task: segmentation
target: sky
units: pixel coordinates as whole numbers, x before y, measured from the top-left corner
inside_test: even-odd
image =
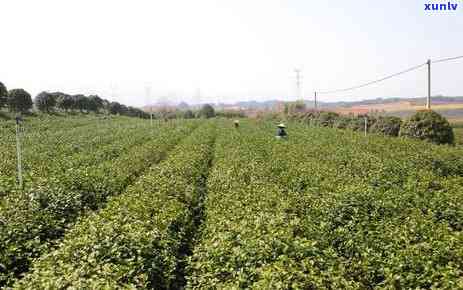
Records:
[[[382,1],[360,0],[317,0],[124,0],[0,0],[0,80],[9,88],[24,88],[34,96],[42,91],[62,91],[72,94],[94,94],[130,105],[141,106],[159,101],[212,102],[228,102],[272,99],[297,100],[295,69],[302,69],[302,95],[304,99],[313,99],[313,91],[327,91],[361,84],[433,59],[463,55],[463,0],[449,0],[459,5],[456,11],[424,11],[425,3],[441,3],[434,0],[394,0]],[[319,101],[356,100],[381,97],[402,96],[406,97],[423,96],[427,93],[427,72],[424,68],[370,87],[345,93],[319,95]],[[432,94],[463,95],[463,59],[457,61],[432,65]]]

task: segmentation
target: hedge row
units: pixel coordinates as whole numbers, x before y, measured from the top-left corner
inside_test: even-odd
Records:
[[[208,199],[206,203],[206,218],[200,242],[194,250],[189,268],[188,288],[320,289],[458,289],[462,287],[463,252],[462,225],[463,181],[458,168],[451,168],[445,173],[434,166],[431,158],[442,159],[444,167],[452,163],[445,159],[452,156],[458,164],[462,164],[461,152],[455,149],[424,144],[411,140],[395,139],[391,140],[376,136],[366,139],[346,131],[338,131],[290,125],[290,140],[285,142],[273,141],[264,137],[259,129],[251,126],[243,135],[230,133],[231,139],[218,145],[216,151],[217,158],[208,182]],[[264,125],[264,130],[270,135],[274,127]],[[419,161],[420,154],[424,155],[423,163]]]
[[[2,266],[0,270],[0,286],[8,284],[16,277],[27,270],[31,260],[48,251],[55,242],[83,211],[90,209],[96,209],[102,205],[108,196],[120,193],[149,166],[162,160],[170,149],[190,132],[197,125],[191,122],[182,124],[170,131],[164,130],[154,138],[147,142],[131,148],[114,160],[110,160],[91,166],[69,170],[58,178],[50,177],[34,184],[28,194],[9,195],[0,200],[0,220],[3,224],[0,228],[0,262]]]
[[[350,129],[356,131],[365,131],[365,129],[369,132],[393,137],[402,136],[429,141],[438,144],[454,144],[454,136],[452,128],[449,123],[444,117],[433,111],[429,110],[423,110],[417,112],[409,118],[403,122],[400,118],[392,116],[351,115],[347,116],[328,111],[295,113],[287,117],[291,120],[298,120],[313,125],[318,125],[324,127],[329,127],[341,129]]]
[[[173,287],[177,280],[177,273],[185,245],[185,240],[190,238],[196,211],[203,194],[202,187],[208,172],[215,132],[214,125],[206,124],[197,130],[174,149],[165,161],[152,168],[123,194],[110,200],[106,208],[83,219],[69,232],[56,250],[41,258],[35,262],[31,273],[14,286],[18,289],[50,289],[69,288],[88,289],[147,288],[164,289]]]
[[[29,133],[25,132],[22,137],[22,156],[23,182],[27,190],[42,178],[48,179],[52,176],[67,174],[69,169],[92,165],[111,158],[115,158],[124,150],[148,141],[152,131],[147,128],[137,128],[131,129],[129,125],[118,126],[113,124],[92,128],[94,125],[72,128],[65,125],[66,129],[52,130],[42,129]],[[18,189],[17,182],[16,151],[14,137],[14,131],[5,136],[8,141],[4,141],[4,151],[0,154],[4,161],[0,166],[0,196]]]

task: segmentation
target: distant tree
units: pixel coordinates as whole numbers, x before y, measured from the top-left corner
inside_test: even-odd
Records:
[[[109,114],[110,112],[110,106],[111,102],[110,101],[106,99],[102,99],[102,109],[106,111],[105,113]]]
[[[72,96],[73,100],[73,109],[75,110],[79,110],[79,112],[89,111],[89,105],[88,98],[85,96],[81,94],[77,94],[79,95],[74,95]]]
[[[183,115],[183,118],[187,119],[191,119],[195,118],[195,117],[194,113],[190,110],[186,110]]]
[[[127,109],[127,116],[134,117],[141,117],[142,113],[143,112],[139,109],[131,106],[128,106]]]
[[[87,104],[87,110],[93,112],[97,112],[103,108],[103,99],[96,95],[92,95],[88,97]]]
[[[54,94],[56,99],[57,107],[67,112],[73,108],[74,106],[74,100],[71,96],[64,93],[59,92],[55,92]]]
[[[56,104],[56,96],[52,93],[45,92],[41,92],[40,94],[36,96],[34,102],[36,107],[39,111],[48,113],[53,110]]]
[[[121,103],[120,110],[120,114],[123,115],[127,116],[129,111],[128,107],[126,105],[122,104]]]
[[[31,109],[33,104],[32,99],[29,93],[23,89],[13,89],[8,92],[8,96],[7,101],[10,111],[17,112],[25,112]]]
[[[117,102],[111,102],[109,105],[109,110],[110,114],[121,114],[121,104]]]
[[[454,135],[453,130],[449,123],[447,119],[439,114],[431,110],[424,110],[418,112],[405,121],[400,130],[400,136],[404,136],[429,141],[433,143],[440,144],[454,144]]]
[[[8,93],[6,86],[4,84],[0,82],[0,109],[7,105]]]
[[[209,104],[204,104],[206,105],[203,105],[200,111],[200,116],[204,118],[211,118],[215,117],[215,111],[213,107]]]

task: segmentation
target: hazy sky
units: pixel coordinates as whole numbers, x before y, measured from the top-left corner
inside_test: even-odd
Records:
[[[295,68],[302,68],[305,98],[312,98],[314,90],[328,90],[351,86],[402,70],[432,58],[451,57],[463,54],[463,0],[450,0],[460,5],[456,11],[424,12],[424,4],[432,0],[347,1],[343,0],[290,0],[286,1],[270,0],[78,0],[0,0],[0,79],[9,89],[22,87],[34,95],[43,90],[90,94],[94,93],[132,105],[145,105],[148,101],[145,88],[149,85],[153,102],[161,98],[179,101],[222,101],[278,99],[295,99]],[[426,93],[426,70],[422,69],[397,79],[350,93],[320,96],[321,101],[349,100],[389,96],[420,96]],[[433,65],[433,94],[463,95],[463,60]]]

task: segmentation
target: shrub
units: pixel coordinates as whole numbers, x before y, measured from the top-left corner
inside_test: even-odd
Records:
[[[215,112],[214,108],[210,105],[208,104],[204,104],[206,105],[203,105],[199,113],[200,113],[200,116],[204,118],[211,118],[215,117]]]
[[[359,131],[363,132],[365,129],[365,118],[367,118],[367,130],[374,125],[375,121],[376,121],[374,117],[366,115],[359,115],[357,116],[353,116],[350,120],[349,124],[348,124],[347,128],[351,129],[355,131]]]
[[[370,131],[374,133],[378,133],[389,136],[398,136],[399,134],[400,128],[402,121],[399,117],[387,116],[383,117],[379,117],[373,125],[370,130]]]
[[[318,117],[320,126],[327,127],[333,127],[334,124],[339,117],[339,114],[338,114],[334,112],[320,112],[319,116]]]
[[[427,110],[425,111],[420,111],[412,116],[405,122],[400,130],[400,136],[404,136],[417,139],[426,140],[438,144],[454,144],[454,136],[452,128],[449,123],[448,120],[439,114],[431,110]]]
[[[345,116],[340,116],[340,117],[336,119],[333,125],[334,128],[343,129],[347,129],[349,127],[350,121],[351,123],[352,118]]]
[[[23,89],[13,89],[9,91],[7,100],[10,111],[19,112],[25,112],[31,109],[32,107],[32,99],[29,93]]]

